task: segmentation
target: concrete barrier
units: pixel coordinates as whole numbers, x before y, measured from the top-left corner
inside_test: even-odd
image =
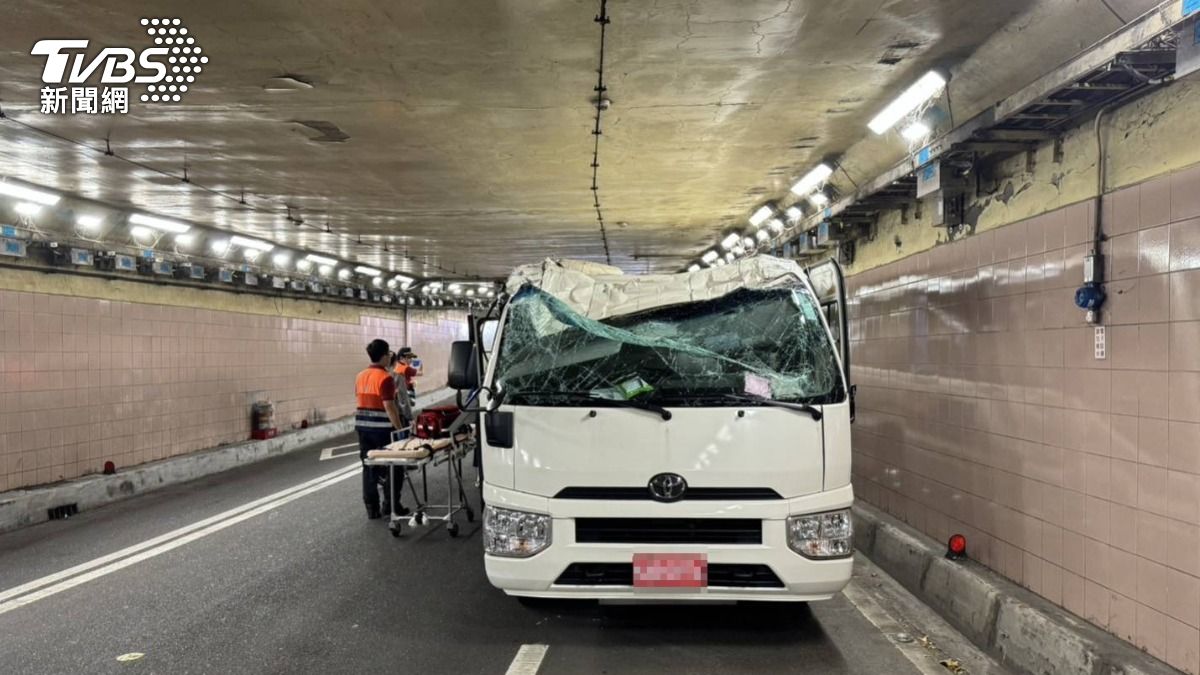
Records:
[[[110,475],[92,475],[46,486],[0,493],[0,533],[49,520],[49,510],[66,505],[74,505],[80,512],[169,486],[197,479],[314,445],[353,431],[353,417],[345,417],[334,421],[300,430],[286,432],[272,439],[238,443],[131,467]],[[450,388],[420,393],[422,399],[439,405],[455,393]]]
[[[854,506],[856,546],[869,558],[946,619],[976,645],[998,658],[1006,666],[1018,672],[1040,675],[1158,675],[1179,674],[1175,669],[971,560],[951,561],[944,557],[945,547],[869,505],[859,503]]]
[[[168,486],[196,479],[319,443],[353,431],[353,417],[347,417],[324,424],[282,434],[272,439],[240,443],[134,466],[111,475],[91,475],[47,486],[12,491],[0,494],[0,533],[49,520],[48,510],[73,503],[80,512]]]

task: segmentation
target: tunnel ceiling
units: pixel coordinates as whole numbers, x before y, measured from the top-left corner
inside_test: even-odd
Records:
[[[0,173],[102,201],[227,228],[418,274],[503,274],[513,266],[549,255],[605,259],[591,191],[593,103],[599,43],[598,0],[341,2],[282,0],[69,3],[9,0],[0,37]],[[840,155],[853,180],[866,180],[905,152],[896,140],[867,138],[866,123],[882,105],[932,65],[950,68],[953,114],[964,118],[1038,76],[1155,3],[1149,0],[771,0],[612,0],[604,77],[613,106],[604,113],[598,186],[613,262],[631,271],[670,271],[685,265],[762,201],[783,195],[793,180],[825,156]],[[132,102],[127,116],[43,115],[38,108],[42,58],[28,54],[35,40],[86,37],[96,45],[148,46],[142,16],[181,16],[211,60],[185,100],[168,106]],[[104,156],[106,138],[117,158]],[[321,233],[326,226],[350,240]]]

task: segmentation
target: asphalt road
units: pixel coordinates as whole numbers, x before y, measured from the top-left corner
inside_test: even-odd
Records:
[[[845,596],[812,605],[610,607],[587,603],[544,603],[528,608],[491,587],[484,576],[478,523],[466,524],[458,538],[450,538],[439,524],[392,538],[383,522],[365,520],[352,448],[337,449],[348,456],[320,462],[321,450],[353,442],[350,437],[55,522],[0,536],[0,672],[11,673],[506,673],[522,645],[547,645],[538,673],[945,673],[938,660],[956,657],[974,673],[1001,672],[894,583],[863,560]],[[934,636],[933,644],[895,639],[897,632]],[[125,663],[117,658],[133,652],[144,656]]]

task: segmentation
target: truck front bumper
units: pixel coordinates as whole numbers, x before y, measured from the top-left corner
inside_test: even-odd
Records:
[[[800,498],[756,503],[690,502],[663,504],[655,502],[553,500],[486,485],[485,496],[490,505],[548,514],[553,518],[552,543],[547,549],[527,559],[484,555],[488,581],[510,595],[545,598],[565,598],[633,601],[814,601],[828,599],[841,591],[851,579],[853,559],[812,560],[795,553],[786,542],[786,517],[848,508],[854,499],[851,486]],[[574,519],[583,517],[626,518],[756,518],[762,520],[762,544],[669,544],[577,543]],[[705,554],[710,569],[708,587],[677,589],[635,588],[630,581],[633,555],[649,553]]]

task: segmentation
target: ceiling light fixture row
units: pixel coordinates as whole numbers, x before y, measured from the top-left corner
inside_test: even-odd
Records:
[[[115,159],[136,167],[141,171],[150,171],[179,182],[179,184],[202,190],[210,196],[214,195],[228,200],[237,204],[239,208],[275,215],[280,215],[276,209],[252,205],[246,201],[246,194],[244,189],[239,193],[231,193],[215,187],[202,185],[193,178],[185,180],[179,174],[166,170],[147,167],[137,160],[124,156],[112,148],[111,144],[106,142],[103,148],[87,146],[83,150],[93,152],[108,159]],[[400,256],[420,268],[437,270],[445,273],[454,274],[460,273],[439,263],[401,253]],[[353,243],[354,239],[351,235],[335,232],[329,227],[328,222],[322,225],[300,222],[296,227],[307,227],[346,243]],[[47,130],[29,126],[28,130],[45,136],[53,141],[61,143],[72,143],[67,139],[63,138]],[[56,201],[43,206],[52,206],[59,199],[58,195],[49,195]],[[0,192],[2,195],[24,199],[19,195]],[[382,247],[359,243],[379,250]],[[33,190],[44,195],[49,194],[39,190]],[[9,185],[20,190],[21,186]]]
[[[197,241],[193,226],[185,222],[140,212],[132,212],[125,220],[133,244],[144,251],[156,247],[163,237],[170,235],[175,245],[175,253],[187,255]],[[61,201],[60,194],[0,179],[0,195],[14,200],[13,211],[24,218],[31,220],[42,212],[43,208],[57,206]],[[336,276],[347,281],[352,275],[350,268],[341,260],[319,254],[279,250],[270,258],[274,267],[281,270],[291,267],[293,255],[303,256],[296,263],[296,269],[305,272],[316,270],[321,277]],[[218,231],[205,228],[208,233],[209,245],[208,253],[213,257],[225,259],[235,247],[242,249],[246,262],[256,262],[263,254],[276,250],[276,245],[269,241],[241,235],[223,235]],[[417,282],[417,278],[395,273],[385,281],[383,270],[363,265],[352,268],[359,274],[376,280],[376,284],[406,291]],[[74,225],[79,233],[88,237],[98,237],[109,219],[92,209],[74,215]]]
[[[761,247],[769,246],[774,237],[784,233],[787,228],[797,226],[805,216],[801,202],[808,201],[818,213],[829,206],[831,198],[824,186],[832,176],[836,166],[830,162],[821,162],[791,186],[790,191],[796,200],[780,217],[773,204],[764,204],[749,216],[749,224],[755,228],[768,224],[767,230],[758,229],[753,236]],[[909,123],[901,129],[900,135],[911,144],[925,141],[933,132],[931,126],[914,113],[943,92],[948,84],[947,76],[936,70],[930,70],[880,111],[868,124],[868,129],[877,135],[885,134],[903,120],[909,119]],[[698,271],[701,267],[725,264],[744,254],[752,252],[754,247],[738,245],[739,235],[733,233],[721,240],[718,246],[705,252],[698,263],[690,264],[688,272]]]

